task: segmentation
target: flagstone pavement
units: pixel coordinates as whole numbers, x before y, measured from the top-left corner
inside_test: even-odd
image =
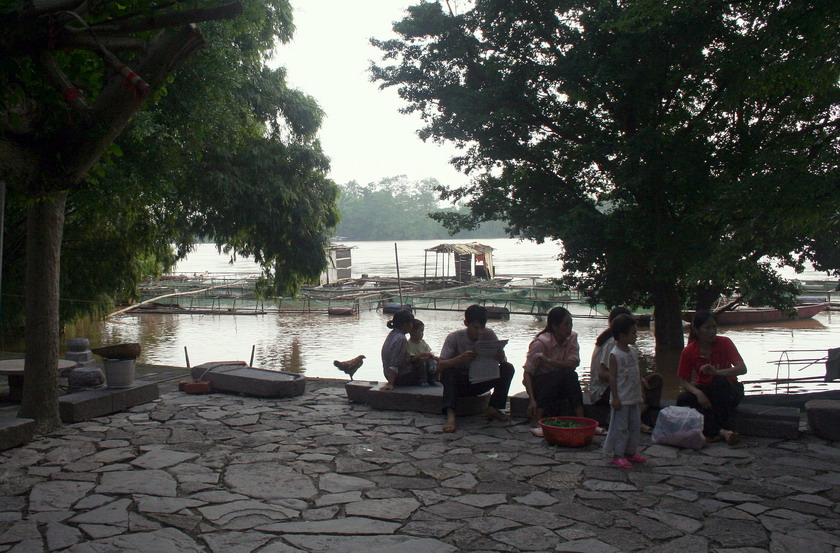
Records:
[[[696,452],[652,444],[645,435],[642,452],[650,461],[626,471],[608,464],[598,436],[592,445],[579,449],[555,448],[530,435],[525,424],[489,422],[479,417],[462,418],[456,434],[441,434],[441,416],[377,410],[349,402],[339,381],[291,399],[269,400],[218,394],[198,396],[166,391],[159,400],[115,415],[66,426],[24,446],[0,453],[0,552],[142,552],[285,553],[289,552],[376,553],[520,552],[754,552],[840,553],[840,445],[808,435],[794,441],[747,437],[736,447],[714,444]]]

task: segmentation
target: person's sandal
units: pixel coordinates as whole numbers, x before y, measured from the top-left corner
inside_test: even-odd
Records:
[[[530,430],[531,434],[535,436],[536,437],[544,437],[544,433],[542,428],[540,427],[531,427]]]
[[[649,434],[653,433],[652,432],[652,428],[649,426],[645,424],[641,424],[641,425],[640,429],[642,433]]]
[[[614,458],[609,460],[611,461],[609,462],[621,468],[628,469],[632,469],[633,465],[625,458]]]
[[[484,415],[487,420],[495,420],[501,422],[508,422],[510,419],[509,415],[493,407],[489,407]]]
[[[739,443],[740,439],[741,439],[740,434],[734,431],[730,431],[727,435],[725,439],[726,443],[731,446],[736,444]]]
[[[637,453],[630,456],[626,457],[627,460],[634,463],[646,463],[647,459],[643,456]]]

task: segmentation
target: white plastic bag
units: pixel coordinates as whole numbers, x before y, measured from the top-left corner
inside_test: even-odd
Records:
[[[658,415],[655,427],[652,433],[652,443],[663,444],[684,448],[701,449],[706,443],[703,433],[704,416],[696,410],[690,407],[669,406],[661,410]]]

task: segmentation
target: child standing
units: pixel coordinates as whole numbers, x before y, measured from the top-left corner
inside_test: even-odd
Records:
[[[413,324],[410,334],[408,344],[408,352],[412,363],[415,367],[417,371],[417,375],[421,386],[430,386],[442,387],[438,377],[437,357],[432,352],[431,348],[424,339],[424,323],[420,320],[415,318]]]
[[[611,396],[611,415],[608,433],[604,445],[604,451],[612,456],[610,462],[622,468],[629,469],[633,467],[632,462],[643,463],[647,460],[636,452],[640,439],[640,406],[643,400],[643,394],[638,362],[638,354],[633,345],[636,341],[637,331],[635,320],[630,315],[622,314],[615,318],[610,325],[616,343],[609,355],[609,380]]]

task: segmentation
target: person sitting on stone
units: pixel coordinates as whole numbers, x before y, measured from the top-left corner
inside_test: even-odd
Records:
[[[414,321],[414,317],[410,310],[402,309],[395,312],[392,317],[386,324],[391,330],[383,344],[381,354],[384,375],[387,381],[380,390],[391,390],[398,386],[416,385],[420,383],[412,366],[408,352],[408,341],[405,335],[410,332]]]
[[[408,344],[408,352],[412,363],[415,368],[421,386],[443,386],[438,379],[437,358],[432,352],[431,348],[424,339],[424,334],[425,324],[420,320],[415,318],[413,324],[409,337]]]
[[[496,342],[498,339],[493,331],[486,327],[488,316],[487,310],[482,306],[475,304],[466,308],[464,315],[464,324],[466,328],[452,332],[446,337],[439,357],[438,370],[443,387],[443,398],[442,409],[447,418],[443,428],[443,432],[454,432],[457,427],[455,408],[457,398],[477,396],[493,389],[486,415],[489,420],[508,421],[510,417],[502,411],[506,408],[509,388],[515,371],[513,366],[507,360],[501,346],[495,354],[495,359],[499,364],[499,376],[493,379],[479,382],[470,382],[470,365],[476,357],[476,346],[482,342]]]
[[[572,329],[573,325],[571,314],[565,308],[558,306],[548,311],[546,327],[531,341],[525,363],[523,383],[529,398],[527,413],[531,421],[531,432],[536,436],[543,436],[539,420],[545,416],[561,416],[564,405],[571,406],[576,417],[584,417],[583,397],[576,369],[580,362],[578,336]]]

